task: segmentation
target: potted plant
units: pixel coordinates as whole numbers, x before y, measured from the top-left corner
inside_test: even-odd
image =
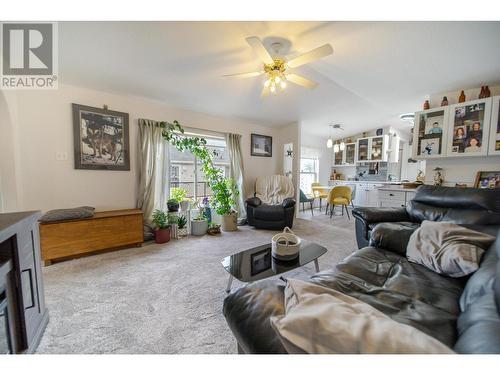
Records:
[[[177,187],[176,188],[172,188],[170,192],[170,197],[171,199],[175,199],[180,205],[181,211],[186,211],[188,210],[190,201],[187,198],[187,190],[183,188]]]
[[[208,229],[208,222],[206,218],[202,213],[195,218],[191,221],[191,234],[195,236],[201,236],[206,234]]]
[[[156,209],[153,213],[153,223],[156,229],[154,230],[155,236],[155,242],[158,244],[169,242],[170,238],[171,231],[171,227],[168,223],[168,216],[164,211]]]
[[[212,235],[216,235],[221,233],[221,225],[213,223],[212,222],[209,226],[208,231],[207,229],[207,234]]]
[[[171,212],[178,212],[179,208],[179,202],[176,200],[178,199],[170,198],[167,202],[168,211]]]
[[[166,141],[173,145],[180,151],[190,151],[201,163],[203,172],[213,194],[211,200],[211,204],[216,213],[222,216],[222,230],[228,231],[237,229],[236,222],[238,212],[234,209],[235,203],[234,197],[239,193],[233,180],[225,178],[224,172],[220,168],[216,168],[213,163],[214,156],[213,151],[208,148],[206,139],[198,137],[187,137],[183,136],[184,130],[177,120],[172,123],[163,122],[159,125],[163,128],[162,134]]]
[[[177,220],[178,228],[178,233],[179,237],[184,237],[188,235],[187,220],[186,216],[182,215],[180,215]]]

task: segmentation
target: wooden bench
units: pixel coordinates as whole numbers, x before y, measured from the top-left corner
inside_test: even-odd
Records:
[[[143,239],[143,216],[141,211],[137,209],[120,210],[97,212],[92,218],[80,219],[39,224],[42,259],[45,265],[49,265],[55,260],[61,260],[73,258],[87,254],[133,246],[142,247]]]

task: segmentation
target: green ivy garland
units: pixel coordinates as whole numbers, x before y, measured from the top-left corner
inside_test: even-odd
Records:
[[[178,121],[174,120],[173,123],[165,122],[161,122],[160,125],[162,128],[162,135],[166,141],[177,148],[180,152],[189,151],[201,162],[203,171],[213,194],[211,201],[212,206],[219,215],[229,214],[234,211],[235,202],[234,197],[238,195],[238,191],[235,182],[231,179],[226,179],[221,169],[214,167],[213,162],[214,155],[212,151],[207,148],[205,139],[198,137],[188,137],[184,136],[184,130]]]

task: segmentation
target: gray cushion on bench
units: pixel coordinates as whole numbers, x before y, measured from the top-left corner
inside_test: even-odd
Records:
[[[58,209],[49,211],[39,219],[41,223],[47,223],[68,220],[87,218],[93,217],[94,215],[95,207],[83,206],[81,207],[72,208],[66,209]]]

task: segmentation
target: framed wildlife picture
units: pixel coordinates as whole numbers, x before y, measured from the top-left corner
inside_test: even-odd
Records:
[[[129,115],[125,113],[76,104],[72,104],[73,112],[74,142],[74,151],[75,169],[110,170],[130,170],[129,147]]]
[[[272,157],[272,137],[263,135],[255,134],[251,134],[251,156]]]

